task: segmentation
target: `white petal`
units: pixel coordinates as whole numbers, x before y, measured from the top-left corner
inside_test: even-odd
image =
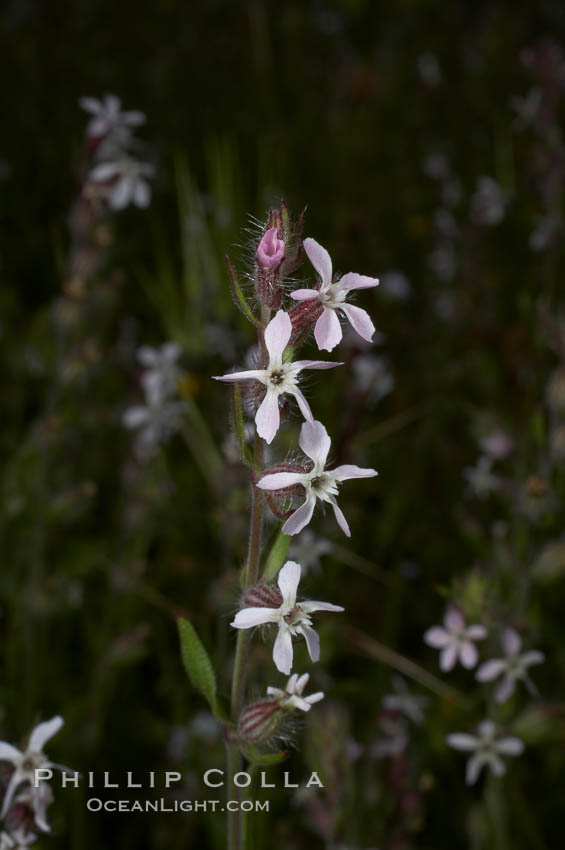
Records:
[[[322,692],[315,692],[305,698],[307,702],[311,705],[318,702],[324,698],[324,693]]]
[[[298,674],[293,674],[297,677],[294,683],[294,692],[300,695],[302,694],[305,688],[308,683],[310,677],[308,673],[306,673],[298,677]],[[287,690],[289,690],[289,686],[287,684]]]
[[[536,650],[532,650],[523,654],[520,659],[522,664],[526,667],[544,662],[546,656],[541,652]]]
[[[478,659],[478,652],[472,641],[465,641],[460,646],[459,651],[459,655],[462,666],[467,669],[471,669],[476,666]]]
[[[363,309],[350,304],[343,303],[339,307],[345,314],[353,329],[367,342],[371,342],[375,331],[375,327],[368,313]]]
[[[299,606],[302,611],[307,614],[317,611],[325,611],[342,612],[346,609],[340,606],[325,602],[308,600],[299,603]]]
[[[434,648],[443,648],[451,642],[451,637],[449,633],[445,631],[442,627],[434,626],[427,630],[424,635],[424,641],[430,646]]]
[[[299,679],[298,674],[293,673],[287,682],[285,689],[288,693],[300,693],[297,688],[297,686]],[[309,674],[304,674],[307,675]]]
[[[459,632],[463,630],[465,626],[465,621],[459,610],[453,607],[449,607],[444,618],[444,624],[449,632]]]
[[[273,648],[273,659],[276,666],[279,671],[287,675],[291,672],[293,657],[293,650],[291,634],[286,624],[281,623]]]
[[[331,351],[338,345],[342,338],[342,330],[336,311],[330,308],[324,307],[323,312],[316,322],[314,334],[319,350]]]
[[[320,642],[319,637],[315,630],[309,626],[303,625],[299,627],[305,639],[310,657],[313,662],[318,662],[320,655]]]
[[[96,115],[99,113],[102,107],[101,103],[97,99],[88,96],[84,96],[79,99],[79,104],[81,108],[90,113]]]
[[[10,807],[17,787],[22,780],[22,776],[17,769],[12,775],[5,791],[2,808],[0,813],[0,817],[4,818]]]
[[[306,422],[302,425],[299,438],[299,445],[303,452],[316,464],[323,468],[325,465],[331,445],[331,441],[326,429],[320,421]]]
[[[300,532],[311,520],[314,510],[316,501],[315,497],[311,496],[288,518],[283,527],[282,532],[291,536]]]
[[[305,420],[314,422],[314,418],[310,407],[306,399],[301,390],[297,387],[295,387],[292,393],[296,400],[298,404],[300,410]]]
[[[481,753],[471,757],[467,763],[466,770],[466,783],[469,785],[473,785],[477,780],[481,771],[485,764],[489,763],[490,759]]]
[[[520,637],[514,629],[507,628],[503,630],[502,637],[502,645],[506,655],[517,655],[520,650],[522,642]]]
[[[138,179],[135,185],[134,194],[134,202],[137,207],[143,209],[147,208],[151,199],[151,190],[149,184],[143,180]]]
[[[135,406],[127,409],[122,416],[122,423],[127,428],[136,428],[144,424],[149,420],[150,416],[148,408],[140,406]]]
[[[155,348],[147,345],[144,345],[137,349],[136,355],[139,362],[146,367],[155,367],[158,361],[158,353]]]
[[[122,210],[131,202],[134,186],[130,178],[121,177],[112,189],[110,194],[109,201],[111,207],[115,210]]]
[[[310,261],[322,280],[323,285],[330,285],[332,277],[332,262],[328,251],[315,240],[312,238],[306,238],[303,243],[304,249]]]
[[[95,182],[105,182],[117,176],[120,172],[120,167],[118,163],[106,162],[98,165],[93,168],[89,175],[89,179]]]
[[[267,607],[250,607],[241,610],[237,613],[234,619],[231,623],[232,627],[241,629],[250,628],[260,625],[273,622],[278,622],[280,619],[279,609]]]
[[[268,686],[267,689],[267,694],[276,698],[279,699],[285,696],[285,692],[281,689],[270,686]]]
[[[449,644],[440,652],[440,669],[444,672],[450,671],[455,665],[457,657],[457,646],[453,644]]]
[[[277,582],[283,597],[284,604],[293,607],[296,601],[297,590],[301,574],[301,568],[299,564],[293,561],[287,561],[279,572]]]
[[[131,110],[123,113],[122,115],[122,119],[124,123],[130,126],[138,126],[146,122],[146,117],[144,113],[140,111],[136,110]]]
[[[472,751],[476,749],[479,743],[477,737],[466,733],[452,733],[447,736],[447,741],[448,745],[457,750],[464,751]]]
[[[509,737],[498,740],[495,745],[498,752],[507,755],[517,756],[523,753],[524,749],[524,744],[520,739],[513,737]]]
[[[328,369],[343,365],[343,362],[320,361],[314,360],[302,360],[298,361],[293,361],[292,366],[294,368],[298,367],[300,370],[305,369],[318,369],[316,370]]]
[[[346,291],[376,287],[379,283],[379,279],[351,272],[344,275],[339,281],[340,288]]]
[[[15,763],[21,758],[22,754],[17,748],[10,744],[6,742],[0,742],[0,761],[9,761]]]
[[[506,772],[506,767],[503,761],[494,754],[487,754],[484,758],[485,764],[489,765],[493,773],[497,776],[503,776]]]
[[[313,300],[317,298],[319,294],[318,290],[312,289],[298,289],[290,293],[290,297],[295,300],[300,301]]]
[[[163,344],[161,348],[161,352],[164,358],[169,362],[174,363],[178,359],[182,352],[181,346],[175,342],[171,341]]]
[[[266,474],[257,482],[256,486],[264,490],[280,490],[295,485],[304,483],[305,476],[301,473],[283,472],[279,473]]]
[[[269,387],[263,400],[256,413],[255,420],[258,434],[269,444],[272,442],[280,426],[279,397],[279,393]]]
[[[469,639],[474,640],[481,640],[487,638],[487,629],[481,625],[476,624],[469,626],[466,630],[466,635]]]
[[[334,498],[330,497],[329,500],[332,506],[336,520],[341,529],[347,537],[351,537],[351,532],[348,524],[344,514]]]
[[[476,673],[476,679],[481,682],[487,682],[496,679],[504,670],[506,665],[504,661],[500,659],[491,659],[481,664]]]
[[[292,324],[289,316],[285,311],[279,310],[267,326],[264,332],[265,343],[270,359],[270,368],[274,368],[281,365],[283,353],[290,339],[292,328]]]
[[[332,476],[338,481],[341,481],[358,478],[365,478],[377,476],[378,474],[376,470],[368,468],[362,468],[355,465],[342,465],[331,471]]]
[[[497,703],[502,703],[511,697],[515,690],[515,680],[512,676],[506,675],[494,691],[494,698]]]
[[[65,722],[61,716],[56,716],[50,720],[39,724],[33,731],[29,740],[28,750],[32,752],[41,752],[45,743],[59,731]]]
[[[216,380],[227,382],[235,382],[249,380],[257,380],[263,382],[266,375],[266,370],[248,370],[246,371],[231,373],[221,376],[212,376]]]

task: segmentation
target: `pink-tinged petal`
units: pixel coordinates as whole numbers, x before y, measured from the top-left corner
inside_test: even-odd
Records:
[[[121,99],[115,95],[110,94],[105,96],[105,106],[107,111],[111,117],[115,118],[120,114],[121,108]]]
[[[299,603],[300,608],[304,613],[309,614],[318,611],[322,611],[343,612],[345,609],[341,606],[325,602],[308,600]]]
[[[266,474],[257,482],[256,486],[263,490],[281,490],[299,484],[303,484],[305,476],[301,473],[282,472],[278,473]]]
[[[511,697],[515,690],[515,679],[508,675],[505,675],[499,685],[495,689],[494,694],[494,698],[497,703],[502,703],[507,701]]]
[[[378,472],[373,469],[367,468],[361,468],[355,465],[342,465],[331,471],[332,477],[341,482],[346,480],[358,478],[367,478],[377,476]]]
[[[257,433],[265,440],[267,444],[271,443],[277,432],[280,424],[280,415],[278,398],[279,394],[275,391],[268,389],[264,399],[258,409],[255,418]]]
[[[265,268],[274,269],[278,267],[283,260],[285,248],[284,241],[278,238],[278,232],[276,226],[267,230],[263,236],[257,248],[257,257],[260,264]]]
[[[28,748],[30,752],[41,752],[45,743],[52,737],[62,728],[64,721],[61,716],[56,716],[50,720],[39,724],[33,731],[30,737]]]
[[[332,506],[336,520],[339,526],[344,533],[347,537],[351,537],[351,532],[345,516],[334,498],[330,498],[329,500]]]
[[[123,112],[122,117],[124,123],[130,126],[139,126],[145,123],[146,119],[145,114],[140,111],[134,110]]]
[[[524,666],[529,666],[534,665],[545,662],[545,655],[541,652],[536,650],[532,650],[525,653],[521,656],[521,661]]]
[[[283,533],[290,535],[294,535],[300,532],[311,520],[316,502],[315,497],[311,497],[305,501],[303,505],[298,508],[287,520],[282,529]]]
[[[151,198],[151,192],[148,184],[142,180],[138,180],[135,187],[134,194],[134,201],[137,207],[143,209],[148,208]]]
[[[434,626],[427,630],[424,635],[424,639],[425,643],[434,648],[438,649],[442,649],[451,642],[451,635],[439,626]]]
[[[335,310],[325,307],[321,315],[316,322],[314,334],[319,350],[331,351],[338,345],[341,340],[343,335],[339,319]]]
[[[465,641],[461,646],[459,651],[459,655],[462,666],[467,669],[471,669],[476,666],[478,659],[478,652],[473,643],[469,641]]]
[[[311,289],[301,288],[303,289],[298,289],[290,293],[290,297],[295,300],[300,301],[315,300],[319,295],[319,291],[315,289]]]
[[[292,393],[294,396],[297,402],[301,412],[305,420],[313,422],[314,418],[310,407],[306,399],[301,390],[297,387],[295,387]]]
[[[307,422],[302,425],[299,437],[299,445],[302,451],[313,461],[321,467],[325,465],[331,445],[331,441],[326,429],[320,421]]]
[[[312,369],[321,370],[334,368],[338,366],[344,365],[343,362],[317,361],[315,360],[301,360],[292,362],[292,368],[305,369]]]
[[[504,661],[500,659],[492,659],[481,664],[476,673],[476,679],[481,682],[487,682],[492,681],[502,674],[506,666]]]
[[[379,279],[351,272],[344,275],[339,281],[340,288],[346,291],[370,288],[378,286]]]
[[[484,640],[487,636],[487,630],[484,626],[475,624],[470,626],[466,630],[466,635],[469,639],[474,640]]]
[[[449,644],[440,652],[440,668],[444,673],[452,670],[455,665],[457,657],[457,645]]]
[[[315,240],[312,238],[306,238],[303,243],[303,247],[311,263],[322,280],[323,285],[330,285],[332,277],[332,262],[328,251]]]
[[[285,675],[289,675],[292,668],[293,658],[293,650],[291,634],[286,624],[281,624],[273,647],[273,660],[278,670]]]
[[[125,427],[131,429],[139,427],[144,424],[149,420],[150,416],[148,409],[145,407],[139,406],[135,406],[127,409],[122,416],[122,422]]]
[[[265,624],[279,621],[280,617],[277,609],[265,607],[252,607],[239,610],[230,625],[235,628],[242,629],[251,628]]]
[[[215,380],[227,382],[236,382],[250,380],[256,380],[261,381],[265,378],[266,372],[265,370],[248,370],[246,371],[230,373],[222,376],[212,376]]]
[[[319,637],[315,630],[311,627],[306,625],[301,625],[300,630],[304,637],[307,645],[308,652],[312,661],[317,662],[320,656],[320,642]]]
[[[476,736],[464,733],[453,733],[447,736],[447,741],[448,745],[457,750],[464,751],[472,751],[477,748],[479,742]]]
[[[283,566],[279,572],[277,582],[283,597],[284,604],[293,607],[296,601],[297,590],[301,575],[301,568],[299,564],[293,561],[287,561]]]
[[[96,99],[88,96],[84,96],[79,99],[79,104],[81,108],[90,113],[96,115],[100,112],[101,106],[100,102]]]
[[[505,654],[508,655],[513,656],[518,654],[521,648],[522,642],[520,637],[514,629],[507,628],[503,630],[502,637],[502,644]]]
[[[124,209],[130,202],[132,191],[132,183],[130,179],[122,177],[111,190],[110,199],[110,204],[113,209],[118,210]]]
[[[517,756],[522,754],[524,750],[524,743],[519,739],[514,737],[502,738],[496,742],[496,748],[498,752],[507,755]]]
[[[279,310],[267,326],[264,332],[265,343],[270,359],[270,364],[281,364],[283,353],[290,339],[292,328],[292,323],[287,313],[283,310]]]
[[[0,742],[0,761],[9,761],[13,763],[17,762],[20,758],[22,754],[17,748],[6,742]]]
[[[448,631],[453,632],[461,632],[465,627],[465,620],[457,608],[449,607],[444,618],[444,624]]]
[[[375,331],[375,327],[368,313],[363,309],[350,304],[342,303],[339,308],[345,313],[348,320],[353,328],[361,338],[368,342],[372,341]]]
[[[89,179],[95,182],[105,182],[113,178],[119,174],[120,170],[119,164],[115,163],[107,162],[98,165],[93,168],[89,175]]]

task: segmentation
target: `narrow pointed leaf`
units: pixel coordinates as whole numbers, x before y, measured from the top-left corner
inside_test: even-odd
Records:
[[[285,562],[291,539],[291,536],[284,534],[281,529],[277,534],[265,562],[262,580],[266,582],[271,581],[276,577],[280,569]]]
[[[191,682],[196,689],[205,696],[216,716],[218,709],[216,694],[216,677],[208,654],[204,646],[190,622],[180,616],[177,620],[183,664]]]
[[[229,257],[226,256],[226,261],[230,282],[233,299],[236,305],[247,319],[259,328],[260,323],[253,313],[247,301],[239,283],[238,277]]]

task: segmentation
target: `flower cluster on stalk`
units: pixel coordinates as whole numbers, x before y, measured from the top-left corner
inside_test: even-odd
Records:
[[[44,752],[44,747],[48,740],[58,732],[63,724],[63,720],[59,715],[50,720],[39,724],[31,733],[26,749],[21,751],[8,742],[0,742],[0,794],[1,806],[0,817],[3,822],[3,829],[0,833],[0,850],[19,850],[35,843],[39,835],[51,831],[47,818],[47,810],[53,799],[51,788],[46,781],[35,782],[35,770],[57,767]]]
[[[375,329],[367,312],[349,301],[353,292],[377,287],[378,279],[352,272],[336,277],[328,250],[311,238],[301,239],[303,216],[292,226],[285,203],[279,210],[272,210],[254,250],[254,295],[261,308],[259,317],[244,295],[231,261],[228,266],[234,297],[239,308],[258,327],[258,361],[252,369],[236,370],[215,379],[235,386],[234,403],[240,406],[242,424],[244,408],[251,411],[259,438],[270,446],[289,414],[288,398],[295,402],[303,419],[298,441],[302,457],[252,469],[252,482],[257,498],[263,497],[277,518],[284,521],[282,533],[296,538],[310,523],[317,505],[329,504],[344,535],[351,536],[350,528],[337,500],[339,487],[345,480],[377,476],[377,471],[347,463],[333,468],[328,459],[332,442],[324,425],[316,419],[300,385],[304,371],[335,369],[344,363],[296,358],[298,349],[312,334],[319,350],[332,351],[342,339],[341,316],[346,320],[366,344],[372,341]],[[280,567],[275,583],[262,579],[244,589],[240,607],[231,624],[237,630],[261,628],[274,633],[272,656],[278,672],[290,677],[284,687],[268,686],[266,697],[242,708],[236,731],[242,744],[260,744],[281,736],[280,729],[288,712],[306,712],[325,695],[321,692],[305,695],[309,675],[293,673],[294,641],[304,640],[311,660],[316,663],[320,656],[320,639],[313,627],[312,614],[321,611],[342,612],[344,607],[326,602],[300,600],[296,594],[303,569],[297,561],[288,560]],[[299,287],[292,276],[305,252],[318,278],[313,288]],[[245,441],[241,424],[241,441]]]

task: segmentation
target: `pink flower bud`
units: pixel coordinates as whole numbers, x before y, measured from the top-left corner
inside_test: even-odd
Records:
[[[257,257],[259,262],[264,268],[273,269],[277,268],[281,263],[284,257],[285,246],[284,241],[278,238],[277,228],[273,227],[266,231],[259,244],[257,250]]]

